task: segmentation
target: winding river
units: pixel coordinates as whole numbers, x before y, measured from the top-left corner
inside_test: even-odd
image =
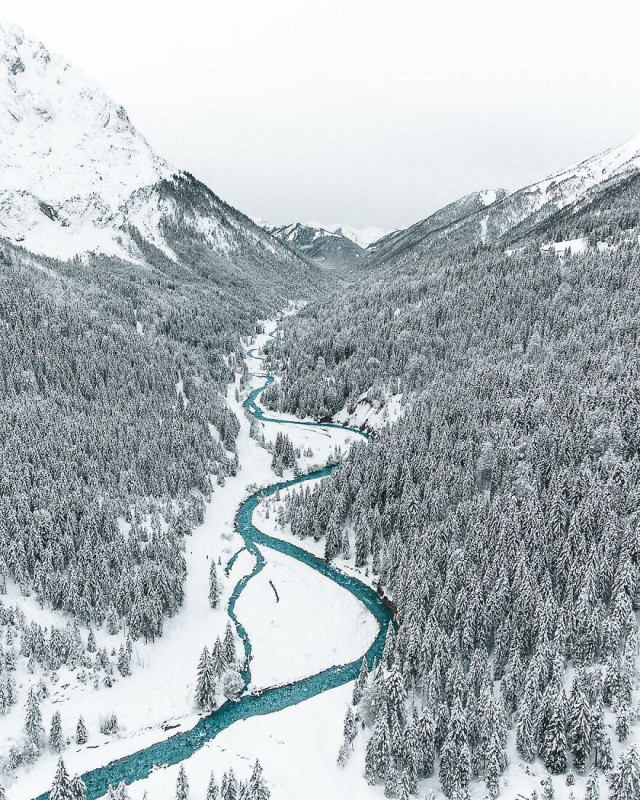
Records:
[[[375,592],[359,580],[343,573],[323,560],[293,544],[262,533],[252,523],[253,513],[261,499],[287,487],[329,475],[338,465],[332,464],[324,468],[292,479],[275,483],[252,494],[240,505],[235,517],[236,528],[244,540],[244,548],[256,559],[252,571],[238,581],[229,600],[228,612],[243,643],[245,658],[241,673],[244,685],[243,693],[237,701],[227,701],[212,713],[200,719],[192,730],[178,733],[169,738],[82,775],[87,788],[88,800],[94,800],[106,793],[110,784],[115,785],[122,781],[127,784],[146,778],[155,767],[178,763],[190,757],[220,732],[237,721],[279,711],[355,679],[362,659],[346,664],[332,666],[321,672],[299,680],[253,693],[246,692],[251,680],[251,642],[235,611],[237,600],[249,581],[262,570],[266,560],[258,546],[264,546],[285,554],[309,566],[351,593],[364,604],[380,625],[378,635],[365,654],[369,666],[382,655],[387,628],[391,620],[390,612]],[[258,395],[273,381],[273,376],[263,375],[265,383],[250,394],[243,406],[257,419],[268,423],[346,429],[343,425],[267,417],[257,402]],[[38,796],[37,800],[48,800],[49,793]],[[253,350],[249,350],[247,356],[258,359]],[[350,428],[352,432],[367,437],[362,431]],[[226,565],[229,570],[237,555]]]

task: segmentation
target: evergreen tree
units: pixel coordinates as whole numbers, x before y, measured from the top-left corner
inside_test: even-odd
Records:
[[[630,729],[630,719],[629,708],[626,703],[621,703],[618,708],[616,715],[616,722],[615,726],[618,739],[619,742],[623,742],[627,739]]]
[[[456,698],[450,720],[446,738],[441,751],[441,755],[439,775],[443,792],[447,797],[452,798],[457,790],[466,790],[470,776],[470,753],[467,745],[466,724],[465,715],[459,699]]]
[[[362,694],[368,678],[368,672],[366,660],[367,659],[363,658],[357,678],[354,684],[352,699],[352,704],[357,705],[362,698]]]
[[[635,747],[630,747],[621,754],[615,768],[611,773],[609,777],[610,795],[610,800],[637,800],[640,796],[640,757]]]
[[[550,714],[543,733],[545,742],[544,762],[548,770],[553,774],[558,774],[564,772],[567,766],[566,755],[567,744],[563,711],[563,703],[561,699],[557,699],[553,704],[550,710]]]
[[[589,774],[586,785],[585,794],[585,800],[600,800],[600,795],[599,778],[597,769],[594,765],[590,771]]]
[[[110,604],[107,614],[106,619],[106,627],[108,634],[113,635],[117,634],[120,628],[118,616],[113,604]]]
[[[228,622],[225,631],[224,641],[222,645],[225,661],[227,668],[233,666],[236,662],[236,650],[235,639],[230,622]]]
[[[128,649],[124,646],[120,645],[118,656],[118,660],[117,664],[118,670],[123,677],[127,677],[131,674],[130,657]]]
[[[49,738],[49,744],[52,750],[58,753],[62,751],[64,747],[64,743],[62,729],[61,715],[59,711],[55,711],[52,717]]]
[[[574,687],[570,700],[569,725],[569,733],[575,768],[580,773],[584,772],[591,747],[590,741],[591,737],[590,724],[590,707],[584,694],[579,688]]]
[[[216,677],[213,668],[211,657],[207,648],[205,647],[202,652],[197,671],[196,692],[196,706],[201,711],[210,712],[216,708],[216,685],[215,681]]]
[[[211,655],[212,668],[216,677],[220,678],[227,668],[228,664],[224,654],[222,643],[219,637],[217,637],[213,647]]]
[[[263,774],[263,770],[258,759],[256,759],[250,779],[249,784],[249,789],[251,800],[269,800],[270,796],[270,791],[266,785]]]
[[[189,785],[187,776],[183,765],[181,763],[178,774],[176,785],[176,800],[187,800],[189,793]]]
[[[214,775],[211,771],[208,783],[206,796],[206,800],[218,800],[218,796],[219,788]]]
[[[87,800],[87,791],[86,786],[84,782],[81,777],[76,775],[71,781],[71,789],[74,800]]]
[[[39,705],[33,689],[30,689],[27,700],[25,714],[25,733],[27,741],[32,746],[38,751],[42,748],[45,734]]]
[[[209,601],[211,608],[217,608],[220,600],[220,591],[215,561],[212,558],[209,573]]]
[[[357,735],[357,730],[355,716],[351,707],[350,706],[347,710],[344,721],[343,732],[345,742],[351,745]]]
[[[61,758],[58,761],[56,772],[49,796],[50,800],[75,800],[75,797],[71,782],[64,764]]]

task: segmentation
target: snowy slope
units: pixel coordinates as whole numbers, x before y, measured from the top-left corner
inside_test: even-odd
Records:
[[[212,257],[235,262],[237,266],[259,266],[264,260],[272,266],[294,267],[308,274],[310,267],[248,219],[228,205],[190,175],[176,169],[157,156],[130,121],[125,110],[113,102],[90,78],[17,28],[0,23],[0,235],[36,253],[64,259],[87,252],[118,256],[139,262],[167,258],[191,267],[197,251],[197,264]]]
[[[507,192],[503,189],[490,189],[470,193],[438,210],[425,219],[406,229],[391,232],[372,243],[369,247],[370,253],[386,253],[400,245],[420,239],[457,221],[486,208],[507,196]]]
[[[50,54],[43,45],[30,39],[17,27],[0,24],[0,234],[38,252],[66,256],[84,250],[120,253],[122,246],[109,228],[120,207],[136,190],[169,177],[176,171],[155,155],[145,140],[131,124],[124,109],[111,101],[96,84],[60,57]]]
[[[558,215],[605,190],[610,194],[618,186],[623,187],[629,179],[640,172],[640,136],[636,136],[625,143],[566,168],[542,180],[509,194],[501,190],[495,196],[490,191],[469,195],[410,228],[391,235],[374,244],[369,250],[374,254],[369,265],[375,265],[406,254],[440,253],[458,248],[503,242],[509,244],[524,238],[533,232],[541,229]]]

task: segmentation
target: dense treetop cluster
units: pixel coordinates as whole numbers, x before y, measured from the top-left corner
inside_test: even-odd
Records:
[[[42,602],[74,613],[86,622],[102,623],[111,607],[128,620],[133,636],[153,637],[161,633],[163,615],[174,613],[181,602],[184,576],[183,535],[202,520],[203,503],[213,492],[212,476],[221,482],[238,468],[234,445],[239,423],[226,405],[226,386],[241,365],[240,339],[255,334],[257,322],[286,304],[286,282],[275,280],[273,268],[248,278],[236,263],[217,270],[216,263],[204,262],[200,274],[154,253],[153,268],[93,256],[64,263],[39,257],[5,244],[0,248],[0,573],[12,576],[25,593],[35,591]],[[226,281],[230,269],[238,274],[231,287]]]
[[[387,796],[408,797],[420,776],[436,775],[447,797],[464,798],[471,779],[483,779],[491,797],[499,795],[501,773],[509,759],[541,760],[551,776],[568,771],[611,770],[615,751],[630,733],[638,644],[636,612],[640,606],[640,547],[637,516],[640,497],[640,399],[639,364],[640,254],[636,246],[621,243],[618,248],[566,258],[545,255],[532,245],[510,256],[494,250],[467,251],[429,262],[407,256],[287,321],[271,352],[271,362],[283,375],[264,396],[278,410],[321,417],[355,403],[361,394],[403,393],[405,407],[402,419],[350,453],[343,466],[321,484],[293,495],[285,516],[295,536],[325,538],[325,557],[354,556],[356,565],[371,568],[397,603],[399,630],[388,642],[382,665],[360,679],[355,712],[369,727],[365,777],[371,782],[384,781]],[[625,757],[624,769],[639,765],[638,755]],[[350,744],[346,731],[343,760]]]

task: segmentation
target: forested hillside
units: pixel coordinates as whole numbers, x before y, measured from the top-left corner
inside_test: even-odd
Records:
[[[407,798],[420,776],[434,776],[447,797],[464,798],[471,781],[482,780],[491,798],[510,780],[503,796],[553,797],[553,787],[591,771],[589,779],[577,777],[576,796],[597,799],[598,773],[609,773],[614,797],[632,797],[619,788],[640,768],[633,753],[613,762],[634,728],[639,605],[640,397],[638,354],[640,294],[640,253],[626,234],[615,248],[566,258],[541,253],[539,242],[509,256],[496,249],[468,250],[430,261],[411,253],[287,321],[270,353],[283,378],[268,391],[273,408],[321,417],[353,404],[364,391],[380,401],[390,394],[403,393],[404,417],[350,454],[342,468],[312,491],[292,496],[285,517],[295,536],[325,538],[326,558],[354,558],[356,566],[370,568],[397,605],[398,636],[389,640],[382,664],[369,675],[363,669],[345,725],[344,763],[354,736],[353,713],[367,725],[365,776],[370,783],[384,782],[386,796]]]
[[[184,572],[182,535],[200,521],[204,504],[214,489],[211,476],[221,482],[237,468],[233,445],[239,424],[225,403],[226,387],[240,363],[240,337],[254,334],[257,322],[286,304],[287,287],[268,274],[264,281],[236,269],[235,281],[229,278],[230,263],[221,277],[205,260],[198,276],[166,259],[163,269],[140,268],[116,259],[89,258],[65,263],[31,255],[6,243],[0,249],[0,534],[1,572],[15,578],[25,594],[34,590],[42,603],[73,612],[86,623],[101,623],[111,607],[128,622],[132,636],[154,637],[162,632],[162,618],[180,606]],[[303,296],[315,292],[312,278],[298,289]]]

